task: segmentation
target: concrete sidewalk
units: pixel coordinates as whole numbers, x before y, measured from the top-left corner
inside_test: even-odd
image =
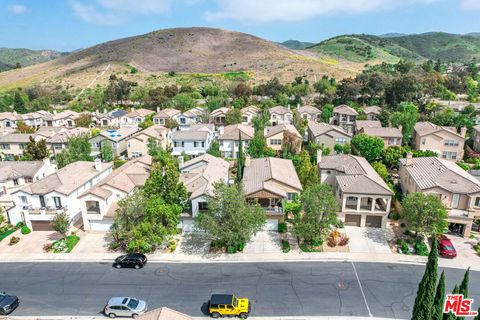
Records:
[[[340,317],[330,316],[324,316],[326,317],[318,316],[290,316],[286,317],[250,317],[247,319],[256,320],[347,320],[351,319],[358,320],[392,320],[394,319],[386,318],[364,317],[346,317],[338,316]],[[93,320],[106,319],[106,317],[72,316],[49,316],[31,317],[27,317],[19,316],[21,317],[11,316],[12,317],[2,318],[0,316],[0,319],[33,320]],[[192,319],[198,320],[203,319],[208,319],[207,315],[204,317],[193,317]]]
[[[315,261],[342,261],[365,262],[393,263],[410,264],[425,264],[428,257],[409,255],[405,255],[390,253],[349,253],[331,252],[311,253],[299,252],[295,251],[287,253],[264,253],[260,254],[252,253],[220,254],[214,254],[194,255],[182,253],[156,253],[148,256],[149,262],[166,263],[224,263],[247,262],[262,262]],[[122,253],[64,253],[60,254],[50,253],[31,253],[33,254],[0,253],[0,262],[59,262],[63,261],[68,262],[111,262]],[[439,267],[465,269],[469,267],[473,270],[480,271],[480,265],[476,264],[469,265],[468,262],[461,259],[449,259],[439,258]]]

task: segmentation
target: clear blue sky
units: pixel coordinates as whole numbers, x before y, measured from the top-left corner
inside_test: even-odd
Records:
[[[292,39],[315,42],[337,35],[349,33],[383,34],[392,32],[407,33],[420,33],[434,31],[458,33],[480,32],[480,0],[0,0],[0,47],[43,49],[54,49],[62,51],[68,51],[123,37],[141,34],[165,28],[197,26],[216,27],[250,33],[274,41],[281,41]]]

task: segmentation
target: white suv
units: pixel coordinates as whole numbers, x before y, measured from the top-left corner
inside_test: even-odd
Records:
[[[114,318],[118,316],[135,318],[140,315],[147,311],[147,305],[145,301],[136,298],[124,297],[111,297],[104,309],[104,314],[110,318]]]

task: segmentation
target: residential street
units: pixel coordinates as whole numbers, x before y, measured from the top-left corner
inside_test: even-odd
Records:
[[[135,296],[148,301],[150,309],[162,306],[166,306],[193,316],[202,316],[202,305],[206,303],[211,293],[232,292],[240,296],[246,296],[253,301],[253,316],[369,316],[380,317],[404,319],[409,318],[418,282],[425,267],[402,264],[334,262],[237,263],[188,264],[178,263],[150,263],[142,270],[125,269],[117,270],[108,263],[41,262],[37,263],[0,263],[0,291],[18,295],[21,301],[20,307],[12,315],[21,316],[78,315],[93,316],[99,314],[110,296]],[[472,272],[470,276],[470,297],[474,298],[476,303],[480,300],[480,273]],[[464,271],[456,269],[446,269],[447,290],[451,290],[454,284],[460,282]]]

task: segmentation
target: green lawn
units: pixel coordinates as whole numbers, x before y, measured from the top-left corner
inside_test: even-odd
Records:
[[[16,231],[16,229],[12,229],[8,230],[2,233],[0,233],[0,241],[1,241]]]
[[[81,238],[75,235],[68,235],[66,239],[67,248],[66,252],[68,253],[72,251],[75,246],[79,241],[80,239]]]

